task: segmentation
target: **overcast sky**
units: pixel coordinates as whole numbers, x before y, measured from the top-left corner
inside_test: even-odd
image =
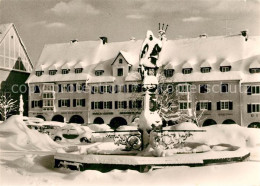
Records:
[[[157,34],[158,22],[170,24],[167,33],[167,38],[172,39],[192,37],[197,37],[199,34],[206,33],[210,36],[225,35],[226,31],[226,23],[225,19],[227,19],[228,33],[235,34],[240,32],[241,30],[248,29],[250,35],[260,35],[260,0],[0,0],[0,23],[14,23],[26,46],[33,63],[36,63],[43,48],[44,44],[55,43],[68,42],[72,39],[85,40],[96,40],[101,36],[107,36],[109,41],[122,41],[129,40],[132,36],[138,39],[144,39],[148,28]]]

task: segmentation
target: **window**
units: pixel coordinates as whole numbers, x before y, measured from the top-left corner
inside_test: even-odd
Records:
[[[249,71],[251,73],[260,73],[260,68],[250,68]]]
[[[248,104],[247,107],[247,112],[250,113],[259,113],[260,111],[260,103],[251,103],[253,104]]]
[[[190,92],[190,85],[188,84],[180,84],[179,83],[178,88],[179,93],[185,93]]]
[[[85,107],[85,99],[73,99],[73,107]]]
[[[228,84],[221,84],[221,92],[223,93],[227,93],[229,91],[229,87]]]
[[[217,102],[217,110],[233,110],[233,102],[232,101],[224,100],[223,101]]]
[[[96,76],[100,76],[103,75],[104,71],[102,70],[96,70],[95,73]]]
[[[43,98],[46,99],[50,99],[54,98],[53,93],[43,93]]]
[[[165,77],[172,77],[174,72],[174,70],[172,69],[167,69],[165,70],[164,71]]]
[[[33,89],[33,93],[40,93],[40,89],[38,85],[35,85]]]
[[[54,91],[54,84],[44,84],[43,86],[43,90],[46,91]]]
[[[119,109],[117,108],[121,109],[119,108],[123,109],[126,109],[127,107],[127,101],[115,101],[115,109]]]
[[[55,75],[57,71],[58,70],[49,70],[49,75]]]
[[[43,107],[53,107],[54,104],[52,103],[55,101],[51,100],[43,100]]]
[[[34,100],[32,101],[31,102],[31,108],[36,108],[34,107],[42,108],[43,104],[43,101],[41,100]]]
[[[117,71],[117,76],[123,76],[123,68],[118,68]]]
[[[184,110],[191,109],[191,102],[184,101],[180,101],[179,104],[179,110]]]
[[[112,109],[112,101],[107,101],[109,102],[104,102],[104,109]]]
[[[123,93],[127,93],[127,85],[121,85],[121,92]]]
[[[184,68],[183,70],[182,68],[182,73],[185,74],[190,74],[192,72],[192,68]]]
[[[247,95],[251,95],[260,94],[260,86],[247,86]]]
[[[202,100],[198,102],[196,108],[196,110],[211,110],[211,107],[212,103],[206,100]]]
[[[62,74],[68,74],[70,70],[68,69],[62,69]]]
[[[123,61],[120,57],[119,62],[120,65],[121,63],[122,65]]]
[[[62,87],[62,91],[65,92],[70,92],[71,90],[71,85],[69,84],[63,84]]]
[[[36,76],[38,76],[38,77],[42,75],[44,71],[36,71]]]
[[[221,72],[227,72],[231,70],[231,66],[221,66],[220,69]]]
[[[205,83],[204,85],[200,85],[200,93],[207,93],[208,92],[207,85]]]
[[[202,67],[201,69],[201,73],[209,73],[211,71],[211,67]]]
[[[62,100],[58,100],[58,107],[70,107],[70,99],[60,99]]]
[[[82,73],[83,69],[84,68],[76,68],[75,70],[75,74]]]

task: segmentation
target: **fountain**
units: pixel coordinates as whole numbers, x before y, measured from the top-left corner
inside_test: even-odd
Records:
[[[77,170],[96,169],[105,172],[114,169],[134,169],[143,172],[160,167],[181,165],[200,166],[210,163],[233,161],[241,161],[248,157],[249,153],[246,150],[234,147],[230,147],[230,151],[225,152],[225,157],[221,154],[215,154],[212,158],[202,150],[201,153],[195,153],[199,151],[189,150],[183,150],[186,139],[193,135],[193,133],[206,132],[205,130],[163,130],[162,125],[162,120],[158,113],[158,106],[156,98],[156,93],[159,84],[158,79],[158,71],[159,67],[157,61],[159,58],[159,54],[163,47],[163,43],[167,41],[165,34],[168,27],[168,24],[164,30],[164,24],[161,29],[159,24],[159,38],[155,37],[152,32],[148,30],[144,41],[141,50],[139,65],[140,65],[142,82],[142,87],[144,99],[144,106],[138,121],[138,130],[132,131],[98,132],[94,133],[107,133],[107,137],[113,138],[116,145],[124,145],[125,147],[122,151],[100,154],[91,153],[82,147],[76,146],[57,152],[55,156],[55,167],[64,167]],[[152,152],[152,156],[146,156],[147,152]]]

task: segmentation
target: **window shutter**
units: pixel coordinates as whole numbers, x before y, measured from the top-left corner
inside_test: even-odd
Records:
[[[118,101],[115,101],[115,109],[118,109]]]
[[[129,108],[132,109],[132,101],[130,99],[129,104]]]
[[[127,101],[124,101],[124,109],[128,108],[127,107]]]
[[[99,109],[103,109],[103,102],[99,102]]]
[[[43,106],[43,102],[44,101],[40,100],[38,102],[39,107],[42,108]]]
[[[217,102],[217,110],[220,110],[220,102]]]
[[[127,93],[127,85],[124,85],[124,93]]]
[[[31,100],[31,107],[34,108],[34,104],[35,105],[33,100],[32,102]]]
[[[247,95],[251,95],[252,93],[252,87],[251,86],[247,86]]]
[[[137,100],[136,102],[137,106],[137,108],[142,108],[142,101],[141,100]]]
[[[67,92],[70,92],[71,90],[70,84],[67,84]]]
[[[91,109],[94,109],[94,102],[91,102]]]
[[[95,92],[95,87],[93,86],[91,86],[91,94],[94,94]]]
[[[82,91],[86,91],[86,83],[82,83]]]
[[[142,92],[142,84],[138,84],[137,91],[138,92]]]
[[[251,113],[252,112],[251,107],[252,109],[251,104],[247,104],[247,113]]]
[[[208,102],[208,110],[211,110],[212,108],[212,103],[210,102]]]
[[[196,106],[196,110],[199,111],[200,109],[200,102],[198,102]]]
[[[118,93],[118,85],[115,85],[114,91],[116,92],[114,93]]]
[[[58,107],[61,107],[61,100],[58,100]]]
[[[77,90],[77,84],[73,84],[73,91],[76,92]]]
[[[76,99],[73,99],[73,107],[76,107]]]
[[[85,103],[85,99],[82,99],[82,106],[85,107],[86,106]]]
[[[231,100],[229,103],[229,110],[233,110],[233,102]]]
[[[104,93],[104,86],[99,86],[99,93],[102,94]]]
[[[128,90],[129,88],[128,92],[130,93],[134,90],[131,89],[133,89],[133,85],[131,84],[129,84]]]
[[[110,106],[107,108],[112,109],[112,101],[107,102],[110,103],[108,105]]]
[[[62,85],[60,84],[58,84],[58,92],[62,92]]]
[[[67,107],[70,107],[70,99],[68,99],[67,102]]]
[[[108,92],[111,93],[112,93],[112,86],[110,85],[107,87],[109,88]]]

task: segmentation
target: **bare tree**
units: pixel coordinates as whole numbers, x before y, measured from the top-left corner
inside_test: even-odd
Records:
[[[16,102],[18,102],[12,99],[11,100],[11,96],[1,95],[0,98],[0,114],[2,117],[4,121],[8,118],[7,117],[11,115],[11,112],[16,110],[17,109]]]

